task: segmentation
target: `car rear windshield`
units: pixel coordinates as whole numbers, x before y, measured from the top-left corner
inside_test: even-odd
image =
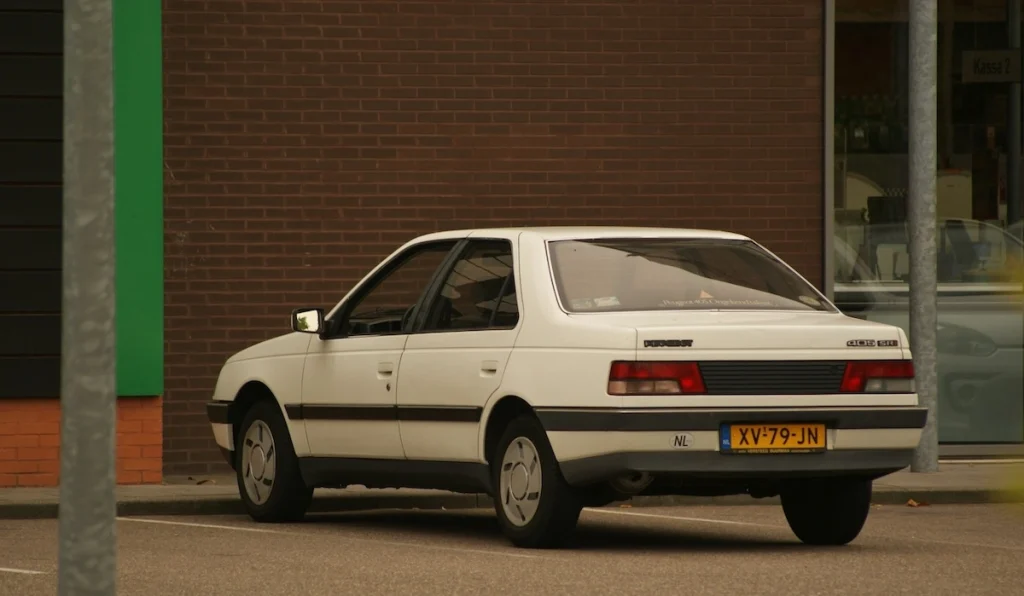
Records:
[[[603,312],[681,310],[798,310],[835,311],[816,290],[777,259],[750,241],[706,239],[614,239],[553,241],[548,244],[557,292],[562,305],[568,312]]]

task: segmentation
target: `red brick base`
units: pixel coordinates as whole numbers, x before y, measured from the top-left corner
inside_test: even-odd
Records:
[[[11,400],[0,400],[0,487],[29,486],[57,486],[59,481],[60,455],[60,403],[58,399],[29,399]],[[119,398],[117,405],[117,483],[122,484],[155,484],[162,482],[162,400],[160,396],[145,398]]]

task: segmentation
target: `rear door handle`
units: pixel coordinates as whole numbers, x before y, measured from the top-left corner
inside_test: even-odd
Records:
[[[497,361],[491,360],[481,362],[481,369],[482,373],[487,374],[496,374],[499,365]]]

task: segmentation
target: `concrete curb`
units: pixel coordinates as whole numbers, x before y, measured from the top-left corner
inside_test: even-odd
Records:
[[[485,495],[384,495],[335,496],[315,498],[310,513],[400,509],[455,510],[493,507],[491,499]],[[246,514],[241,502],[237,496],[217,496],[213,497],[189,497],[138,499],[121,500],[117,506],[117,516],[170,516],[235,515]],[[970,489],[888,489],[875,491],[872,502],[878,505],[904,505],[911,499],[923,504],[934,505],[1010,503],[1024,503],[1024,496],[997,491]],[[771,505],[780,503],[778,498],[753,499],[747,496],[738,495],[725,497],[702,497],[668,496],[639,497],[610,506],[647,507],[727,505],[732,506]],[[0,503],[0,519],[55,519],[58,515],[58,503]]]
[[[878,505],[905,505],[911,499],[919,503],[930,505],[995,504],[1002,503],[1024,503],[1024,498],[1020,495],[1012,495],[1004,492],[973,489],[904,489],[890,490],[876,490],[873,494],[872,503]],[[637,507],[720,505],[738,506],[751,505],[777,505],[781,503],[778,497],[756,499],[743,495],[716,497],[657,496],[635,498],[625,503]]]
[[[377,510],[382,509],[471,509],[481,507],[491,507],[491,500],[486,495],[465,495],[456,494],[436,496],[377,495],[314,498],[310,513]],[[122,517],[137,516],[239,515],[246,513],[240,498],[236,496],[218,496],[214,497],[189,497],[138,499],[122,500],[117,503],[117,515]],[[53,519],[58,517],[58,503],[0,503],[0,519]]]

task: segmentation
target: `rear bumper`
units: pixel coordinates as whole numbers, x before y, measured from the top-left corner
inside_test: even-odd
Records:
[[[713,451],[682,453],[674,451],[652,452],[621,452],[581,458],[560,462],[562,472],[568,484],[582,486],[608,480],[630,473],[647,472],[655,476],[676,476],[698,479],[715,480],[740,479],[753,481],[800,477],[816,477],[842,475],[854,475],[877,478],[910,466],[914,449],[877,450],[833,450],[815,454],[729,455]]]
[[[927,410],[919,407],[867,408],[696,410],[546,409],[538,412],[564,476],[571,485],[584,485],[604,481],[629,473],[646,472],[656,475],[714,479],[768,479],[797,476],[817,476],[850,474],[879,477],[909,466],[927,416]],[[721,451],[719,431],[723,424],[744,423],[823,422],[826,427],[826,451],[819,453],[795,454],[732,454]]]

